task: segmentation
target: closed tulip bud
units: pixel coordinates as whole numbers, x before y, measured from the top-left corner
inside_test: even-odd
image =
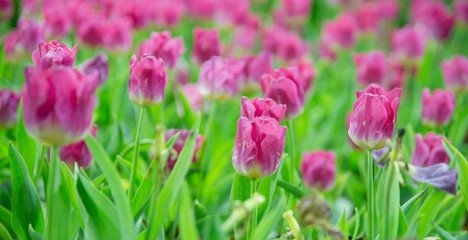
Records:
[[[284,148],[286,127],[280,126],[279,121],[283,115],[285,110],[285,106],[276,104],[272,99],[255,99],[250,103],[247,98],[242,98],[241,116],[238,121],[236,139],[234,144],[233,159],[232,159],[234,168],[238,174],[248,177],[258,179],[271,175],[277,170]]]
[[[261,85],[264,98],[270,98],[281,104],[285,104],[287,108],[285,116],[288,120],[289,119],[293,118],[302,113],[304,106],[304,90],[302,85],[302,81],[298,73],[297,68],[293,67],[294,68],[279,68],[268,74],[264,74],[261,78]]]
[[[228,59],[224,59],[220,57],[212,57],[211,59],[203,63],[200,70],[198,79],[198,83],[199,89],[203,96],[205,96],[214,100],[223,100],[227,98],[231,97],[237,94],[238,90],[236,78],[238,78],[236,74],[240,74],[243,66],[236,62]]]
[[[13,14],[13,7],[12,0],[0,0],[0,22],[4,21],[8,21],[12,16]]]
[[[415,140],[415,148],[413,153],[411,157],[411,164],[415,166],[421,167],[425,167],[434,165],[440,163],[449,163],[450,159],[446,152],[442,142],[442,136],[436,134],[429,131],[423,139],[422,134],[417,134]]]
[[[42,70],[58,65],[73,67],[78,49],[78,46],[76,45],[71,49],[63,43],[61,44],[57,41],[54,40],[48,43],[44,42],[39,43],[38,49],[35,50],[32,55],[32,59],[34,63],[38,68]]]
[[[116,18],[107,21],[102,30],[103,31],[102,36],[103,43],[106,48],[115,51],[125,51],[131,48],[132,40],[132,32],[131,23],[125,18]]]
[[[82,20],[77,27],[77,34],[79,39],[85,44],[91,47],[103,46],[104,32],[103,30],[105,22],[104,24],[105,19],[96,16],[92,16]]]
[[[314,152],[309,152],[304,154],[302,160],[301,167],[301,171],[302,177],[304,181],[307,186],[312,188],[316,188],[320,190],[327,190],[333,187],[335,179],[336,169],[336,164],[335,155],[333,151],[316,151]]]
[[[382,19],[382,15],[380,15],[379,9],[377,4],[371,3],[364,3],[366,4],[362,4],[355,14],[356,21],[360,30],[361,31],[367,33],[373,33],[377,32]]]
[[[353,16],[344,14],[340,16],[334,20],[326,23],[323,36],[323,41],[334,50],[347,49],[352,48],[355,44],[357,36],[358,26],[356,21]]]
[[[426,32],[433,37],[438,40],[443,40],[449,37],[454,22],[454,18],[444,3],[435,1],[417,0],[412,2],[412,17],[414,22],[419,26]]]
[[[310,89],[314,82],[314,80],[316,76],[316,70],[312,61],[308,61],[308,60],[303,59],[298,61],[293,65],[297,67],[298,71],[299,74],[302,81],[302,85],[305,93]]]
[[[468,90],[468,58],[461,55],[457,55],[451,59],[447,61],[442,61],[442,67],[445,85],[449,88],[455,91],[460,92]]]
[[[165,133],[165,139],[168,140],[174,136],[175,134],[180,133],[175,143],[174,144],[173,149],[178,154],[171,154],[168,159],[167,164],[167,165],[171,171],[174,167],[178,158],[178,156],[181,152],[191,132],[190,130],[174,129],[168,129]],[[202,144],[205,139],[202,135],[197,135],[195,146],[194,154],[193,157],[192,162],[196,162],[197,160],[197,154]]]
[[[194,30],[194,37],[192,51],[192,55],[196,63],[201,64],[209,59],[213,56],[221,56],[221,44],[218,31],[215,29],[205,29],[197,27]]]
[[[400,59],[406,61],[418,60],[424,54],[426,41],[424,36],[413,27],[411,26],[407,26],[393,33],[392,38],[392,52]]]
[[[22,90],[23,112],[25,125],[28,132],[42,143],[46,145],[62,145],[75,142],[81,138],[89,129],[91,122],[95,104],[95,90],[97,86],[97,74],[89,76],[84,75],[75,69],[70,67],[59,66],[41,70],[34,67],[26,67],[25,72],[25,83]]]
[[[455,16],[457,20],[458,21],[465,24],[468,24],[468,1],[461,0],[457,0],[454,2],[454,6]]]
[[[388,92],[379,85],[377,84],[371,84],[363,91],[357,91],[356,94],[358,99],[354,104],[353,111],[350,117],[348,131],[348,133],[352,141],[358,146],[367,150],[376,150],[384,147],[387,140],[392,138],[394,133],[394,129],[397,117],[397,113],[399,105],[401,92],[401,88],[396,88]]]
[[[429,89],[425,88],[422,94],[422,120],[425,125],[432,126],[446,126],[450,122],[454,110],[456,105],[455,96],[453,92],[449,90],[444,90],[438,89],[434,91],[432,95]]]
[[[156,32],[152,32],[150,38],[146,40],[142,43],[138,49],[137,55],[140,59],[144,54],[153,56],[157,58],[161,58],[164,62],[169,68],[173,68],[177,62],[179,58],[185,51],[183,44],[183,39],[179,37],[177,38],[171,38],[170,32],[166,31],[160,33]]]
[[[59,154],[60,159],[68,165],[72,170],[76,162],[80,168],[87,169],[91,163],[92,159],[92,155],[87,146],[84,140],[81,140],[78,142],[60,147]],[[97,126],[95,124],[90,132],[92,136],[96,138]]]
[[[380,51],[374,51],[374,52],[354,54],[353,58],[355,65],[357,69],[357,80],[361,86],[367,86],[370,84],[375,83],[382,84],[386,78],[387,68],[387,64],[384,52]]]
[[[134,54],[130,61],[129,97],[134,103],[145,106],[152,106],[157,105],[162,102],[164,96],[164,92],[167,82],[167,76],[163,61],[152,56],[143,56],[139,61]]]
[[[103,85],[107,79],[109,71],[109,63],[107,55],[103,53],[98,53],[98,54],[82,63],[79,67],[80,71],[87,75],[98,73],[98,83],[99,85]]]
[[[283,29],[278,27],[266,30],[263,34],[263,40],[262,45],[264,49],[270,51],[276,55],[281,59],[285,61],[291,61],[299,59],[307,51],[307,47],[302,38],[298,35],[292,32]]]
[[[260,86],[260,79],[263,74],[271,72],[273,69],[273,56],[268,51],[263,51],[256,56],[252,55],[244,58],[245,64],[244,72],[245,78],[245,82],[242,83],[244,90],[258,89]]]
[[[20,96],[16,93],[14,91],[5,89],[1,89],[0,92],[0,128],[3,129],[7,129],[12,127],[16,124],[17,118],[17,114],[18,104],[20,100]]]
[[[70,30],[72,26],[72,19],[70,16],[70,9],[64,4],[58,1],[53,3],[49,6],[43,10],[44,16],[45,18],[46,28],[48,35],[54,37],[59,38],[63,38]]]
[[[191,1],[186,1],[187,5],[187,8],[190,14],[191,15],[196,18],[200,18],[207,19],[212,18],[215,12],[217,5],[217,1],[215,0],[189,0]]]

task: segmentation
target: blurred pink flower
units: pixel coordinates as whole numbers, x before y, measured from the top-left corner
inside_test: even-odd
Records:
[[[336,157],[334,151],[328,151],[318,150],[320,151],[315,151],[304,153],[302,158],[301,167],[301,174],[304,181],[307,186],[312,188],[316,188],[322,191],[330,189],[333,187],[335,181],[336,169]]]
[[[438,40],[443,40],[449,37],[454,22],[454,18],[449,11],[447,7],[444,3],[435,1],[425,0],[414,0],[412,3],[412,18],[415,23],[423,28],[425,31]]]
[[[400,59],[406,61],[410,61],[420,59],[423,55],[425,50],[426,44],[426,39],[421,33],[417,31],[415,27],[409,26],[405,26],[407,27],[402,28],[393,33],[392,40],[392,52]]]
[[[155,23],[160,26],[176,26],[186,11],[187,10],[185,4],[180,0],[164,0],[152,2],[152,18]]]
[[[17,118],[17,112],[18,106],[20,99],[20,95],[15,92],[11,90],[5,89],[0,89],[0,129],[8,129],[12,127],[16,124]]]
[[[80,140],[80,141],[72,144],[61,146],[59,152],[59,156],[61,160],[65,163],[72,169],[73,169],[75,162],[80,168],[87,169],[91,163],[93,157],[86,144],[84,140]],[[96,138],[97,126],[95,124],[89,134]]]
[[[242,72],[243,66],[241,62],[237,62],[231,59],[224,59],[220,57],[213,57],[202,64],[199,74],[198,81],[198,86],[201,93],[204,96],[214,100],[223,100],[227,98],[232,97],[238,93],[237,78]]]
[[[459,92],[464,91],[468,89],[468,58],[462,55],[457,55],[448,60],[442,62],[442,67],[445,85],[449,88],[455,91]]]
[[[462,0],[455,0],[454,2],[454,6],[455,16],[457,20],[465,24],[468,24],[468,1]]]
[[[162,101],[164,96],[164,92],[167,82],[167,75],[164,67],[164,63],[161,59],[157,59],[153,56],[143,55],[139,60],[134,54],[130,61],[129,94],[130,99],[135,103],[144,106],[152,106],[160,104]]]
[[[262,36],[263,40],[263,49],[270,51],[276,55],[281,59],[285,61],[290,61],[297,60],[307,52],[307,47],[305,43],[302,38],[298,35],[278,27],[274,27],[265,31]]]
[[[178,155],[170,154],[170,155],[167,161],[167,165],[171,171],[174,167],[178,159],[178,156],[181,152],[184,147],[187,140],[191,132],[190,130],[176,129],[168,129],[165,133],[165,137],[167,141],[179,132],[179,136],[174,144],[173,149],[177,154]],[[197,160],[197,153],[201,147],[201,146],[205,139],[204,136],[198,134],[196,140],[194,153],[193,157],[192,162],[196,162]]]
[[[137,51],[137,55],[139,58],[145,54],[148,55],[163,59],[165,64],[170,68],[173,68],[176,64],[179,57],[183,54],[185,50],[182,37],[172,38],[169,31],[165,31],[160,33],[156,32],[152,32],[149,38],[140,44]]]
[[[93,57],[85,61],[79,66],[79,70],[83,72],[84,74],[89,75],[96,73],[98,73],[98,85],[103,85],[107,79],[109,71],[109,63],[107,55],[103,53],[98,53]]]
[[[13,13],[13,7],[12,0],[0,0],[0,22],[7,21],[12,17]]]
[[[376,50],[378,51],[373,51],[365,53],[357,53],[353,55],[354,63],[357,69],[357,79],[360,85],[365,87],[373,83],[383,84],[385,80],[387,73],[387,63],[384,51],[380,51]]]
[[[182,90],[184,94],[184,95],[193,111],[197,112],[198,111],[202,111],[203,105],[202,107],[203,101],[203,97],[198,88],[197,84],[193,83],[189,83],[182,85]]]
[[[44,33],[44,29],[43,25],[31,19],[19,20],[17,29],[9,32],[5,40],[5,52],[7,56],[12,57],[26,53],[30,53],[37,48],[38,44],[45,39]]]
[[[217,29],[204,29],[197,26],[194,30],[194,36],[192,50],[192,55],[196,63],[201,64],[209,59],[213,56],[221,56],[221,43],[219,37],[219,33]]]
[[[32,60],[37,67],[42,70],[52,67],[52,66],[61,65],[73,67],[78,49],[78,46],[76,45],[71,49],[63,43],[61,44],[57,41],[53,40],[48,43],[44,42],[40,42],[38,47],[32,54]]]
[[[293,66],[297,67],[298,71],[299,74],[302,81],[302,85],[305,93],[310,89],[314,82],[314,80],[316,76],[316,70],[314,66],[313,62],[305,59],[301,59],[293,64]]]
[[[450,159],[445,150],[442,143],[442,136],[436,134],[429,131],[423,139],[421,134],[417,134],[415,139],[416,145],[411,157],[411,164],[415,166],[421,167],[425,167],[430,166],[441,163],[449,163]]]
[[[335,19],[326,23],[324,28],[324,32],[322,36],[322,41],[330,47],[335,50],[352,48],[355,45],[357,36],[358,25],[355,18],[350,15],[344,14],[339,16]]]
[[[201,18],[208,19],[213,17],[214,16],[217,5],[217,1],[215,0],[186,0],[187,8],[189,12],[193,17],[197,18]]]
[[[243,74],[245,75],[245,82],[242,81],[243,89],[255,89],[260,87],[260,79],[262,75],[266,73],[270,73],[273,69],[273,56],[267,51],[263,51],[256,55],[249,55],[244,57],[243,59],[245,62],[245,66],[243,70]]]
[[[57,38],[62,38],[68,34],[72,26],[72,19],[70,16],[70,11],[69,7],[65,4],[58,1],[47,7],[44,7],[43,13],[44,13],[47,35]]]
[[[422,93],[422,120],[425,125],[432,126],[446,126],[450,121],[456,104],[455,97],[454,93],[452,91],[439,89],[434,90],[431,96],[431,91],[427,88],[425,88]]]
[[[102,35],[103,37],[103,45],[107,48],[112,50],[121,51],[125,51],[131,49],[132,39],[132,34],[131,23],[125,18],[114,18],[108,20],[104,26]]]

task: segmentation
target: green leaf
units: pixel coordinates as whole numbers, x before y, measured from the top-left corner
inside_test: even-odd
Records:
[[[180,234],[182,240],[193,240],[200,239],[195,220],[193,211],[191,206],[192,204],[189,187],[187,183],[188,182],[184,182],[181,189],[180,206],[179,216],[180,220],[178,222]]]
[[[410,211],[415,204],[419,202],[425,193],[428,189],[430,187],[425,187],[422,191],[418,193],[404,203],[401,207],[402,210],[405,215]]]
[[[352,239],[358,239],[363,234],[364,230],[363,225],[361,225],[361,219],[363,216],[363,214],[362,216],[357,208],[355,208],[355,215],[350,219],[349,224],[350,222],[349,229],[354,229]]]
[[[41,232],[44,230],[44,221],[42,207],[38,195],[30,177],[27,167],[22,157],[13,145],[9,144],[9,150],[12,187],[12,207],[11,220],[13,229],[19,239],[30,239],[28,227],[31,223],[34,228]]]
[[[306,193],[300,188],[285,181],[280,179],[277,183],[278,185],[278,187],[280,187],[291,193],[295,198],[300,199],[306,195]]]
[[[156,204],[153,208],[150,205],[150,213],[148,233],[146,239],[154,239],[161,233],[162,227],[171,205],[173,204],[179,192],[181,186],[190,167],[193,158],[197,135],[200,124],[200,116],[198,116],[195,124],[176,162],[175,166],[161,191],[157,199]],[[154,202],[150,203],[154,205]]]
[[[346,214],[346,209],[343,209],[343,211],[342,215],[338,221],[337,226],[340,229],[344,236],[346,240],[347,239],[349,235],[348,232],[348,228]]]
[[[432,222],[433,227],[435,228],[438,234],[441,239],[442,240],[456,240],[456,238],[442,228],[436,224]]]
[[[467,161],[459,151],[449,142],[445,136],[443,136],[443,144],[445,149],[451,160],[451,161],[456,163],[456,167],[458,174],[458,181],[465,203],[466,208],[468,209],[468,163]]]
[[[118,219],[117,210],[114,205],[104,194],[94,187],[94,185],[79,172],[76,182],[76,190],[81,201],[82,212],[87,214],[85,225],[85,238],[90,239],[121,239],[121,233],[119,230],[118,222],[114,219]]]
[[[398,231],[398,237],[403,237],[407,231],[408,230],[408,226],[405,215],[404,214],[401,208],[401,206],[399,210]]]
[[[279,222],[282,218],[280,217],[285,208],[286,204],[286,200],[285,200],[284,196],[281,196],[279,200],[271,206],[274,206],[267,211],[255,230],[252,239],[267,239],[268,234],[272,231],[272,230]]]
[[[396,166],[393,164],[386,164],[383,171],[380,182],[379,182],[377,191],[376,202],[376,207],[378,214],[379,234],[382,239],[396,239],[398,231],[399,221],[399,215],[400,207],[399,203],[400,199],[399,189],[399,185],[397,177]]]
[[[85,142],[93,156],[94,160],[105,176],[108,183],[110,187],[117,211],[118,221],[119,225],[119,229],[121,233],[122,239],[133,239],[136,237],[133,225],[133,220],[128,199],[123,188],[118,174],[110,159],[102,147],[92,135],[88,134],[85,137]]]
[[[11,212],[7,209],[1,205],[0,206],[0,223],[6,227],[8,229],[12,229],[11,222]]]
[[[242,202],[250,198],[251,179],[249,178],[236,173],[233,180],[230,197],[230,202],[231,210],[234,206],[235,201],[240,201]]]
[[[6,240],[10,240],[12,239],[8,231],[3,224],[0,223],[0,239]]]
[[[36,154],[36,146],[37,148],[36,141],[30,137],[26,130],[23,117],[22,102],[18,108],[18,112],[17,133],[17,149],[23,158],[25,163],[27,167],[28,172],[31,178],[33,178],[33,174],[35,162]]]
[[[29,234],[32,240],[42,240],[43,238],[43,236],[39,233],[34,230],[32,226],[33,225],[29,225],[28,231],[29,229]]]

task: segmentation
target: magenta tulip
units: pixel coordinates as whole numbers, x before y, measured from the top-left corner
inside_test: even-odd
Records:
[[[366,86],[370,84],[375,83],[382,84],[386,78],[387,70],[387,64],[386,60],[385,53],[381,51],[372,51],[374,52],[362,53],[358,53],[353,55],[354,63],[357,69],[357,80],[361,86]]]
[[[413,21],[425,31],[433,37],[438,40],[444,40],[449,37],[454,22],[454,18],[444,3],[435,1],[417,0],[412,2],[412,15]]]
[[[87,169],[91,163],[92,159],[92,155],[87,146],[84,140],[79,141],[79,142],[68,145],[61,146],[59,151],[59,155],[60,159],[68,165],[72,169],[74,168],[74,164],[77,163],[78,166],[84,168],[82,169]],[[90,132],[90,134],[96,138],[97,126],[95,124]]]
[[[260,79],[262,75],[266,73],[270,73],[273,69],[273,57],[270,53],[266,51],[262,51],[262,52],[255,56],[255,55],[248,56],[244,58],[245,62],[244,75],[245,73],[245,83],[243,83],[243,89],[252,89],[256,88],[260,86]]]
[[[310,89],[314,82],[314,80],[316,76],[316,70],[312,61],[302,59],[293,64],[297,67],[299,75],[302,81],[302,85],[305,93]]]
[[[91,122],[95,104],[95,90],[97,86],[97,74],[87,76],[70,67],[58,66],[42,70],[33,67],[26,67],[25,72],[25,83],[22,90],[23,108],[23,112],[25,125],[28,132],[42,143],[46,145],[61,145],[75,142],[81,138],[89,129]]]
[[[17,118],[17,113],[18,105],[20,100],[20,96],[15,92],[11,90],[4,89],[0,89],[0,129],[8,129],[12,127],[16,124]]]
[[[460,0],[455,0],[454,2],[454,6],[455,16],[457,20],[458,21],[465,24],[468,24],[468,1]]]
[[[336,166],[335,153],[332,151],[324,151],[320,150],[306,153],[303,156],[301,164],[301,174],[304,181],[307,186],[311,188],[316,188],[322,191],[327,190],[333,187],[335,179],[336,171]]]
[[[431,166],[436,164],[443,163],[449,163],[450,159],[445,150],[442,143],[442,136],[436,134],[429,131],[424,138],[418,133],[415,140],[416,143],[414,151],[411,157],[411,164],[416,166],[423,167]]]
[[[4,21],[8,21],[12,16],[13,15],[14,7],[12,1],[13,0],[0,0],[0,22]]]
[[[190,130],[174,129],[169,129],[165,132],[165,136],[166,140],[168,140],[174,136],[175,134],[180,133],[175,143],[174,144],[173,149],[178,154],[171,154],[168,160],[167,161],[167,165],[171,171],[173,169],[177,161],[179,155],[184,147],[187,140],[191,132]],[[192,163],[197,161],[197,153],[205,139],[202,135],[197,135],[195,146],[194,154],[192,159]]]
[[[237,81],[236,80],[238,76],[241,72],[243,68],[242,64],[230,59],[224,59],[220,57],[212,57],[211,59],[203,63],[200,70],[198,80],[198,86],[200,91],[202,95],[214,100],[223,100],[227,98],[232,97],[238,93]]]
[[[38,49],[35,50],[32,55],[32,59],[34,63],[38,68],[42,70],[58,65],[73,67],[78,49],[78,46],[76,45],[71,49],[63,43],[61,44],[57,41],[54,40],[48,43],[44,42],[39,43]]]
[[[197,85],[194,83],[188,83],[183,85],[182,86],[182,91],[189,104],[193,111],[199,111],[203,110],[203,96],[200,92]]]
[[[44,33],[44,29],[43,25],[33,20],[19,20],[17,29],[9,32],[5,40],[5,51],[6,55],[10,57],[14,57],[20,55],[24,53],[32,53],[37,47],[39,43],[45,39]]]
[[[94,74],[95,72],[98,73],[98,83],[99,85],[103,85],[107,79],[109,71],[109,63],[107,55],[103,53],[98,53],[93,57],[83,62],[79,67],[80,71],[87,75]]]
[[[289,119],[293,118],[302,113],[304,106],[304,90],[302,85],[302,81],[297,70],[294,66],[293,68],[279,68],[268,74],[264,74],[261,78],[261,85],[264,97],[273,99],[277,102],[281,104],[285,104],[287,107],[285,118]]]
[[[241,115],[238,121],[238,125],[232,160],[234,168],[238,174],[248,177],[258,179],[271,175],[277,170],[284,149],[285,139],[286,127],[280,126],[279,122],[285,111],[286,106],[276,104],[272,99],[254,99],[251,103],[247,98],[242,98]]]
[[[456,55],[451,59],[447,61],[442,61],[442,67],[445,85],[449,88],[455,91],[460,92],[468,90],[468,59],[464,56],[460,55]]]
[[[171,38],[171,32],[165,31],[160,33],[156,32],[152,32],[150,38],[144,41],[139,47],[137,53],[137,55],[140,59],[144,54],[154,56],[154,57],[163,59],[165,64],[170,68],[173,68],[177,62],[179,58],[185,51],[183,43],[183,39],[179,37],[175,38]]]
[[[105,19],[98,17],[97,17],[92,16],[85,19],[83,19],[77,27],[77,33],[78,37],[82,42],[91,47],[103,46],[104,33],[103,28],[104,30]]]
[[[379,85],[377,84],[371,84],[363,91],[356,91],[357,100],[354,104],[353,111],[349,120],[348,134],[352,141],[358,146],[367,150],[376,150],[384,147],[387,139],[391,139],[394,133],[394,129],[397,117],[397,113],[399,105],[401,92],[401,88],[396,88],[388,92]]]
[[[425,88],[422,94],[422,120],[425,125],[432,126],[446,126],[450,122],[456,103],[455,99],[455,95],[452,91],[439,89],[435,90],[432,95],[429,89]]]
[[[115,51],[126,51],[131,48],[132,40],[132,32],[131,23],[125,18],[114,18],[116,19],[111,19],[107,21],[102,30],[103,31],[102,36],[103,43],[106,48]]]
[[[72,26],[72,19],[70,16],[70,10],[68,6],[60,1],[52,2],[46,9],[45,6],[43,11],[45,19],[46,30],[49,36],[50,36],[62,39],[70,30]]]
[[[201,64],[209,59],[213,56],[221,56],[221,43],[219,37],[219,32],[215,29],[205,29],[197,27],[194,30],[194,35],[192,51],[192,55],[196,63]]]
[[[268,50],[276,55],[281,59],[285,61],[290,61],[297,60],[307,52],[307,47],[305,43],[302,38],[298,35],[292,32],[283,29],[278,27],[274,27],[263,32],[263,40],[262,45],[264,50]]]
[[[327,22],[325,25],[324,32],[322,38],[323,41],[334,50],[347,49],[352,48],[356,42],[358,26],[356,21],[353,16],[344,14],[339,16],[335,20]]]
[[[410,60],[418,60],[424,54],[426,42],[425,38],[422,33],[418,32],[416,28],[411,26],[407,26],[393,33],[392,40],[392,51],[399,59],[407,61]]]
[[[130,61],[129,98],[135,103],[144,106],[152,106],[160,104],[162,101],[164,96],[164,92],[167,82],[167,75],[164,67],[164,63],[161,59],[157,59],[153,56],[149,56],[143,55],[139,61],[135,55],[133,55]]]

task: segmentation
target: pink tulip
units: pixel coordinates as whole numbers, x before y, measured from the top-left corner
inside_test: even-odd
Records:
[[[426,42],[425,37],[412,26],[407,26],[393,33],[392,40],[392,51],[399,59],[406,60],[416,60],[422,57],[423,53],[424,54]]]
[[[71,67],[57,66],[43,70],[40,70],[34,67],[26,67],[25,72],[25,83],[22,90],[23,112],[25,125],[28,132],[42,143],[46,145],[61,145],[75,142],[81,138],[89,129],[91,122],[95,104],[95,90],[97,86],[97,74],[90,76],[86,76]]]
[[[184,95],[193,111],[197,112],[198,111],[202,111],[203,109],[203,96],[200,92],[197,85],[194,83],[189,83],[182,85],[182,90],[184,94]]]
[[[442,67],[445,85],[449,88],[459,92],[464,91],[468,89],[468,59],[464,56],[460,55],[456,55],[451,59],[447,61],[442,61]]]
[[[93,47],[102,46],[104,41],[104,31],[103,31],[105,23],[103,18],[99,17],[90,17],[80,22],[80,23],[77,28],[77,33],[78,37],[82,42],[91,47]]]
[[[212,18],[215,12],[217,5],[217,1],[215,0],[188,0],[186,1],[187,5],[187,8],[192,16],[196,18],[202,18],[207,19]]]
[[[373,51],[366,53],[357,53],[353,55],[354,63],[357,69],[357,80],[361,86],[366,86],[372,83],[376,83],[381,84],[384,82],[387,72],[387,64],[386,60],[385,53],[381,51]]]
[[[7,21],[12,17],[13,13],[13,7],[12,0],[0,0],[0,22]]]
[[[255,56],[255,55],[248,56],[244,58],[245,62],[245,66],[244,71],[246,83],[245,81],[244,85],[244,89],[248,89],[257,88],[256,86],[260,86],[260,79],[262,75],[266,73],[270,73],[273,69],[273,57],[270,53],[266,51],[262,51],[262,52]]]
[[[87,60],[80,65],[79,68],[84,74],[89,75],[96,73],[98,73],[98,85],[103,85],[107,79],[109,71],[109,63],[107,55],[103,53],[98,53],[93,57]]]
[[[287,106],[286,115],[285,117],[289,119],[293,118],[302,113],[304,106],[304,90],[302,85],[302,81],[297,70],[294,66],[293,68],[279,68],[268,74],[264,74],[261,78],[261,85],[264,98],[270,98],[281,104],[285,104]]]
[[[393,58],[389,58],[389,68],[388,77],[387,77],[384,85],[385,85],[386,89],[388,89],[401,88],[405,79],[405,69],[403,65]]]
[[[355,18],[350,15],[345,14],[340,16],[332,21],[327,22],[325,25],[324,32],[322,38],[323,41],[334,50],[344,49],[348,49],[353,47],[356,42],[358,26]]]
[[[0,129],[8,129],[12,127],[16,124],[17,118],[17,110],[20,99],[20,96],[15,92],[11,90],[4,89],[0,89]]]
[[[439,40],[443,40],[449,37],[451,32],[454,21],[454,17],[453,17],[444,3],[435,1],[417,0],[412,2],[412,17],[418,26],[419,25],[428,33],[433,37]]]
[[[181,1],[169,0],[164,1],[159,1],[153,2],[152,20],[159,26],[176,26],[180,20],[187,10],[185,4]]]
[[[252,49],[254,47],[257,36],[257,32],[258,32],[257,28],[255,28],[247,26],[241,26],[235,29],[234,38],[233,44],[240,47],[245,49],[248,50]]]
[[[425,125],[432,126],[446,126],[450,122],[456,103],[455,99],[455,95],[452,91],[448,90],[444,90],[438,89],[434,91],[432,95],[429,89],[425,88],[422,94],[422,120]]]
[[[394,20],[398,16],[400,8],[399,3],[398,1],[394,0],[382,0],[384,1],[380,1],[376,2],[378,10],[378,13],[381,19],[385,21],[389,21]]]
[[[352,113],[350,117],[348,131],[349,136],[356,145],[367,150],[376,150],[384,147],[387,139],[391,139],[393,136],[397,117],[397,113],[399,105],[401,92],[401,88],[396,88],[388,92],[379,85],[377,84],[371,84],[363,91],[356,91],[357,98],[358,98],[354,105]]]
[[[77,163],[78,166],[84,168],[82,169],[87,169],[91,163],[93,157],[86,144],[84,140],[68,145],[60,146],[59,155],[60,159],[64,162],[72,169],[74,168],[74,164]],[[95,124],[90,132],[90,134],[96,138],[97,126]]]
[[[374,33],[377,32],[382,19],[382,16],[379,11],[378,5],[372,3],[368,3],[366,4],[362,4],[355,14],[356,21],[361,32],[372,32]]]
[[[241,115],[238,121],[236,139],[234,144],[233,155],[232,159],[234,168],[238,174],[248,177],[259,179],[273,174],[278,168],[284,148],[286,127],[280,126],[279,122],[285,111],[285,105],[277,105],[272,99],[255,99],[250,103],[247,98],[242,98]]]
[[[171,171],[173,169],[178,159],[178,156],[181,152],[184,147],[187,140],[191,132],[190,130],[174,129],[169,129],[165,132],[165,136],[166,140],[168,140],[174,136],[175,134],[180,133],[175,143],[174,142],[173,150],[177,151],[177,155],[173,154],[171,154],[167,162],[167,165]],[[205,139],[202,135],[197,135],[195,146],[195,148],[193,157],[192,162],[196,162],[197,160],[197,153],[199,150],[202,144]]]
[[[468,1],[460,0],[455,0],[454,2],[454,6],[455,16],[457,20],[465,24],[468,24]]]
[[[145,28],[150,19],[151,9],[148,5],[148,1],[141,1],[135,0],[137,1],[126,1],[125,4],[119,4],[118,7],[118,11],[120,12],[120,16],[124,17],[130,20],[130,23],[131,27],[139,29]]]
[[[164,92],[167,82],[167,75],[164,67],[164,63],[161,59],[157,59],[153,56],[148,56],[144,55],[138,60],[134,54],[130,61],[129,98],[135,103],[144,106],[152,106],[160,104],[162,101],[164,96]]]
[[[196,27],[194,30],[194,35],[192,51],[192,55],[194,59],[198,64],[202,64],[204,62],[208,60],[213,56],[221,56],[221,44],[218,31],[214,28],[213,30]]]
[[[169,68],[173,68],[177,62],[180,56],[184,53],[185,49],[184,48],[183,39],[179,37],[175,38],[171,38],[170,32],[166,31],[160,33],[156,32],[152,32],[150,38],[144,41],[139,47],[137,51],[137,55],[139,58],[144,54],[153,56],[157,58],[163,58],[164,62]]]
[[[58,38],[63,38],[70,30],[72,26],[72,19],[70,16],[70,11],[69,7],[62,3],[58,2],[55,2],[43,10],[45,19],[46,29],[49,35]]]
[[[223,100],[227,98],[232,97],[238,93],[237,81],[236,80],[239,74],[240,75],[243,68],[243,65],[240,63],[230,59],[224,59],[220,57],[212,57],[211,59],[203,63],[200,70],[198,80],[198,85],[199,89],[203,96],[205,96],[214,100]]]
[[[312,61],[302,59],[293,64],[296,68],[297,67],[299,75],[302,81],[302,85],[305,93],[310,89],[314,82],[314,80],[316,76],[316,70]]]
[[[39,69],[43,70],[49,68],[53,66],[61,65],[66,66],[73,67],[78,49],[78,46],[76,45],[71,49],[63,43],[61,44],[57,41],[54,40],[48,43],[44,42],[40,42],[38,48],[34,51],[32,55],[32,59],[34,63]]]
[[[282,0],[282,6],[284,10],[285,13],[290,17],[308,17],[311,9],[311,5],[312,1],[310,0]]]
[[[102,30],[103,39],[103,45],[107,48],[112,50],[121,51],[125,51],[131,48],[132,41],[132,34],[131,23],[125,18],[114,18],[116,19],[111,19],[107,21]]]
[[[430,166],[441,163],[449,163],[450,159],[445,150],[442,143],[442,136],[436,134],[429,131],[423,139],[421,134],[417,133],[415,141],[416,143],[414,151],[411,157],[411,164],[415,166],[421,167],[425,167]]]
[[[327,190],[333,187],[335,179],[336,171],[336,159],[334,151],[324,151],[320,150],[306,153],[303,156],[301,164],[301,174],[304,181],[307,186],[311,188],[316,188],[322,191]]]
[[[5,52],[9,57],[13,57],[19,55],[23,53],[30,53],[37,48],[38,44],[45,39],[43,25],[38,23],[33,20],[20,20],[18,23],[18,28],[10,32],[9,32],[5,40]]]
[[[334,61],[336,58],[336,54],[331,48],[328,43],[326,43],[322,40],[321,40],[319,48],[320,48],[320,55],[321,57],[326,59],[330,61]]]
[[[299,35],[277,27],[270,29],[266,30],[263,34],[263,49],[271,52],[278,56],[281,59],[285,61],[291,61],[296,60],[306,53],[307,47],[303,40]]]
[[[248,17],[249,12],[250,8],[250,0],[218,0],[217,4],[217,8],[215,14],[215,20],[222,23],[229,23],[233,25],[241,24],[245,22]]]

